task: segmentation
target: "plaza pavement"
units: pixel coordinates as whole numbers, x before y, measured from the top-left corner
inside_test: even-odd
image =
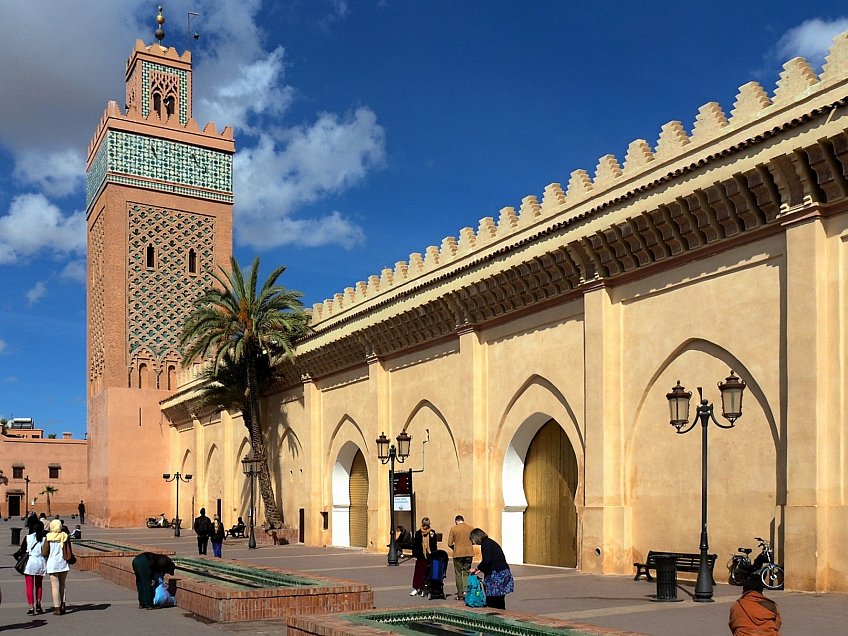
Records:
[[[655,603],[651,599],[656,590],[653,583],[632,581],[632,576],[603,576],[580,573],[574,570],[533,566],[512,566],[517,591],[507,597],[507,609],[658,636],[713,636],[730,633],[726,625],[730,604],[739,596],[740,588],[719,584],[715,590],[715,604],[692,603],[693,583],[682,582],[679,589],[680,603]],[[28,617],[23,578],[15,572],[11,555],[0,558],[0,584],[4,598],[0,610],[0,633],[29,633],[39,636],[84,634],[134,636],[160,633],[187,636],[219,636],[223,634],[285,634],[284,621],[262,621],[234,624],[210,624],[192,617],[179,608],[150,611],[138,610],[135,592],[104,581],[96,573],[72,570],[68,578],[68,615],[54,617],[49,582],[45,581],[44,599],[45,615]],[[413,562],[406,562],[395,568],[386,567],[386,557],[357,550],[303,546],[263,546],[249,551],[246,539],[225,541],[223,557],[365,582],[373,586],[377,608],[441,604],[460,606],[456,600],[432,601],[409,596]],[[822,636],[844,634],[848,623],[848,595],[772,592],[767,594],[779,604],[784,619],[783,636]],[[178,539],[168,529],[102,529],[87,525],[83,527],[83,538],[103,538],[171,549],[186,555],[196,554],[195,536],[189,529]],[[18,523],[0,521],[0,542],[7,556],[16,549],[10,545],[10,528]],[[452,569],[449,565],[445,591],[455,592]],[[719,579],[723,566],[721,557],[717,565]]]

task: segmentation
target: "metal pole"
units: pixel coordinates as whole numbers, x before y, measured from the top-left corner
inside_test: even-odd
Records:
[[[256,549],[256,543],[254,531],[254,516],[255,512],[254,501],[254,479],[255,473],[252,469],[250,472],[250,490],[251,498],[250,521],[250,531],[248,547],[250,549]]]
[[[179,508],[179,493],[180,473],[175,473],[176,480],[176,503],[175,520],[175,524],[174,537],[181,537],[180,529]]]
[[[28,492],[28,488],[30,480],[28,476],[28,474],[25,478],[26,490],[26,504],[28,508],[32,508],[32,505],[29,499]],[[29,510],[27,510],[27,515],[29,515]]]
[[[394,497],[394,468],[396,451],[394,445],[392,445],[389,452],[390,458],[389,483],[390,493],[390,538],[389,551],[387,561],[387,566],[399,566],[399,561],[395,535]]]
[[[708,559],[709,545],[708,541],[707,518],[708,468],[708,426],[711,408],[703,404],[704,400],[698,410],[698,415],[701,421],[702,431],[702,498],[700,548],[700,559],[694,602],[713,602],[713,592],[712,577],[709,570]]]

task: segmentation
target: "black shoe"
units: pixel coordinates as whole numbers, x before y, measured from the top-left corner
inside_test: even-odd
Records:
[[[39,614],[43,614],[44,612],[44,610],[42,608],[41,603],[37,603],[36,606],[36,613]]]
[[[30,608],[27,612],[26,614],[29,615],[35,615],[35,610],[32,608]]]

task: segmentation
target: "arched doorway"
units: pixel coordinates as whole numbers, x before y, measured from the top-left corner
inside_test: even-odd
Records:
[[[332,544],[336,546],[352,546],[351,528],[352,500],[352,482],[354,471],[354,461],[358,458],[364,465],[364,457],[359,448],[354,442],[348,441],[342,447],[339,452],[333,468],[332,479],[333,506],[332,511]],[[366,497],[367,501],[367,470],[365,470]],[[362,468],[357,469],[359,476],[363,472]]]
[[[536,432],[527,450],[524,464],[523,483],[527,506],[524,512],[523,554],[525,563],[565,567],[577,567],[577,534],[578,520],[575,499],[578,482],[578,468],[576,456],[567,435],[555,420],[550,420]]]
[[[364,456],[358,449],[350,468],[349,489],[349,498],[350,502],[349,515],[349,528],[350,546],[367,548],[368,524],[368,503],[369,481],[367,467]]]

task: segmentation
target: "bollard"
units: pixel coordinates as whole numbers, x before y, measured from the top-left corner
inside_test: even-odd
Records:
[[[11,527],[11,546],[19,546],[21,542],[21,536],[22,528]]]
[[[667,554],[656,554],[655,558],[657,566],[656,569],[657,590],[656,601],[661,602],[679,602],[683,600],[677,598],[676,556]]]

